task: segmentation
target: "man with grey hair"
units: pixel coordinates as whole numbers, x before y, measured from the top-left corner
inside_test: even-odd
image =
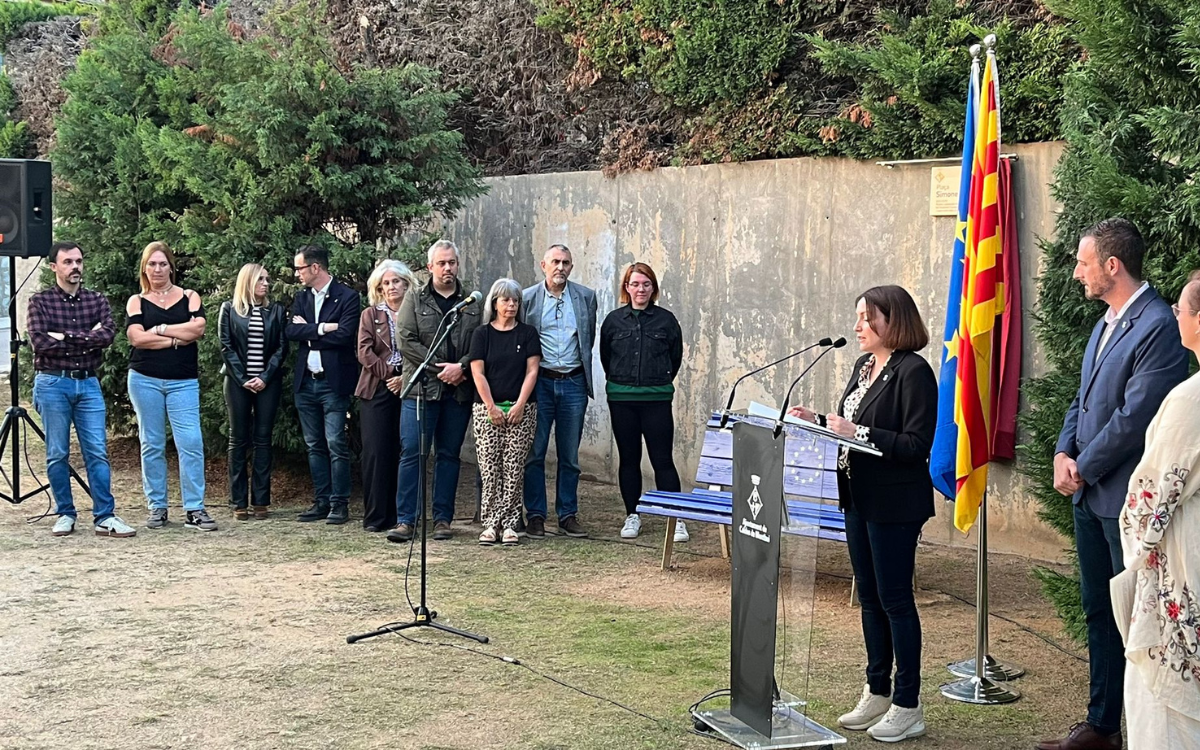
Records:
[[[431,517],[434,523],[433,540],[450,540],[460,466],[459,455],[470,420],[474,389],[470,375],[469,350],[472,334],[480,323],[480,311],[475,305],[461,310],[461,322],[435,353],[433,367],[420,387],[425,400],[422,422],[426,443],[435,448],[435,459]],[[460,255],[457,245],[447,240],[439,240],[430,247],[427,256],[430,279],[406,294],[398,314],[397,340],[403,359],[403,377],[407,381],[427,356],[445,315],[466,297],[459,281]],[[403,542],[412,539],[418,511],[418,482],[424,482],[425,467],[420,465],[415,388],[401,407],[401,456],[398,475],[397,525],[388,535],[389,541]]]
[[[587,537],[578,520],[579,449],[588,400],[593,394],[592,354],[597,322],[597,305],[595,291],[569,280],[573,267],[572,253],[565,245],[557,244],[548,248],[540,264],[546,281],[523,290],[521,310],[524,321],[538,330],[543,355],[536,390],[538,408],[535,438],[525,469],[523,497],[527,520],[526,530],[529,537],[543,537],[547,509],[545,465],[551,432],[554,427],[558,461],[555,502],[559,531],[571,537]]]

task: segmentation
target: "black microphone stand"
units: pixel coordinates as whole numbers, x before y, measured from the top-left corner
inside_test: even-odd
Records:
[[[829,337],[821,339],[818,343],[811,345],[791,354],[748,372],[739,377],[732,386],[725,408],[720,413],[721,419],[719,429],[725,428],[731,415],[731,410],[738,385],[747,378],[753,375],[792,359],[819,346],[829,346],[833,343]]]
[[[414,372],[400,394],[401,401],[416,389],[416,421],[419,438],[418,447],[419,480],[417,486],[417,496],[420,520],[420,562],[421,566],[419,603],[413,610],[414,620],[406,622],[393,622],[366,633],[348,636],[346,640],[349,645],[362,640],[415,627],[429,627],[448,633],[477,641],[484,644],[490,642],[487,637],[445,625],[437,621],[437,612],[429,609],[427,605],[427,552],[426,469],[428,449],[424,427],[425,395],[424,383],[428,376],[428,369],[437,351],[460,321],[460,311],[452,311],[447,314],[449,322],[429,348],[425,359]]]
[[[841,337],[836,341],[830,343],[801,373],[791,384],[788,390],[776,421],[774,431],[776,438],[782,430],[784,424],[783,420],[788,408],[793,391],[796,386],[805,376],[821,359],[824,356],[834,349],[843,347],[847,343],[845,338]]]

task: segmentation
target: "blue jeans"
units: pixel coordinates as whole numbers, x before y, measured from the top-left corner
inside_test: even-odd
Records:
[[[350,399],[349,395],[338,395],[326,380],[318,380],[305,376],[302,380],[300,389],[294,394],[294,401],[301,424],[307,449],[315,503],[321,506],[347,505],[351,487],[351,454],[345,428]]]
[[[141,450],[143,488],[150,509],[167,507],[167,488],[166,429],[169,422],[178,456],[183,507],[187,511],[203,510],[205,489],[204,455],[200,424],[199,385],[196,379],[169,380],[149,377],[132,370],[128,374],[128,390],[138,421]]]
[[[1119,732],[1123,705],[1124,673],[1126,666],[1125,649],[1113,614],[1109,584],[1110,579],[1124,570],[1120,528],[1117,519],[1096,516],[1085,501],[1074,505],[1075,532],[1080,572],[1082,603],[1086,621],[1089,652],[1090,691],[1087,720],[1099,733],[1109,735]]]
[[[47,473],[56,502],[56,511],[59,515],[75,517],[77,513],[73,501],[69,463],[70,429],[73,421],[85,463],[92,500],[92,510],[95,521],[99,522],[113,515],[115,504],[111,489],[111,473],[106,448],[106,408],[97,378],[80,380],[39,373],[34,377],[33,402],[35,410],[41,415],[46,437]]]
[[[431,516],[433,521],[450,523],[453,519],[460,466],[460,452],[471,417],[471,403],[459,403],[453,396],[425,403],[422,418],[427,448],[431,443],[435,458]],[[415,399],[404,399],[401,412],[401,453],[398,476],[397,523],[413,525],[418,513],[418,483],[425,480],[425,467],[419,464],[419,439]]]
[[[922,633],[913,590],[913,577],[918,539],[923,523],[878,523],[866,521],[853,511],[845,513],[845,528],[849,554],[859,593],[862,625],[868,662],[865,676],[874,695],[892,695],[894,704],[908,709],[918,706],[921,672]],[[893,663],[895,667],[895,688],[892,692]]]
[[[557,427],[554,431],[558,462],[555,503],[557,517],[561,522],[578,513],[578,484],[580,473],[579,452],[588,400],[585,374],[581,373],[571,378],[555,379],[540,377],[536,383],[537,423],[533,446],[525,465],[523,500],[527,517],[545,519],[547,515],[547,501],[545,464],[552,427]]]

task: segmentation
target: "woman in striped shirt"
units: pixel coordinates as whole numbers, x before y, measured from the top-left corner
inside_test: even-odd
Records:
[[[288,349],[284,334],[287,314],[282,304],[268,300],[269,274],[260,264],[245,264],[237,276],[232,300],[221,304],[219,330],[224,367],[224,394],[229,416],[229,476],[230,502],[237,520],[248,520],[252,504],[255,519],[266,519],[270,500],[270,484],[272,460],[271,441],[282,390],[282,366]],[[247,448],[252,442],[254,449],[252,476],[247,487]]]

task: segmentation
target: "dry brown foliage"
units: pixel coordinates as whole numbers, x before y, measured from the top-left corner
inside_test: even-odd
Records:
[[[677,118],[646,86],[606,80],[557,35],[536,27],[537,8],[527,0],[330,0],[329,12],[343,64],[393,66],[411,62],[441,70],[443,86],[460,91],[462,99],[452,113],[451,125],[463,131],[471,158],[489,175],[583,170],[627,164],[660,163],[659,145],[635,145],[674,141]],[[654,136],[639,137],[630,123],[653,124]],[[628,143],[637,153],[626,156],[613,144]]]
[[[49,21],[27,24],[17,36],[9,41],[5,54],[5,68],[17,98],[16,118],[27,122],[35,140],[38,154],[43,156],[49,153],[54,141],[54,119],[67,98],[62,86],[63,79],[72,70],[85,42],[84,20],[77,17],[61,17]]]

